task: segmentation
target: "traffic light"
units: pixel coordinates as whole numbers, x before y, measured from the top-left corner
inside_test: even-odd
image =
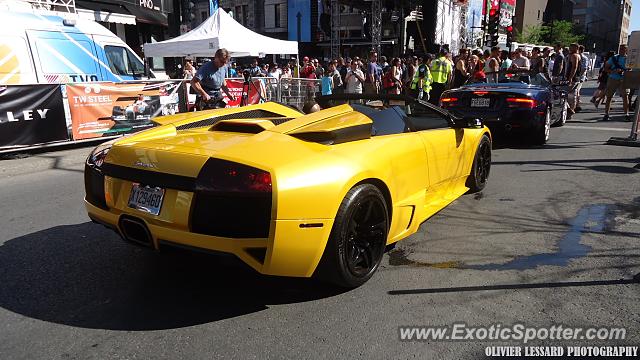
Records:
[[[498,44],[499,34],[499,12],[495,9],[491,9],[489,12],[488,28],[488,32],[489,36],[488,35],[489,46],[495,46]]]
[[[511,50],[511,46],[513,41],[514,41],[514,32],[513,34],[514,29],[512,25],[510,25],[505,28],[506,32],[506,44],[508,49]]]

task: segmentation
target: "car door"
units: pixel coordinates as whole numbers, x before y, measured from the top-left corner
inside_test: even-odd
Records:
[[[549,94],[549,98],[551,102],[552,114],[551,112],[552,118],[551,119],[552,123],[559,121],[563,111],[566,99],[565,93],[560,86],[553,85],[544,77],[539,74],[538,76],[532,77],[532,84],[548,90],[546,91],[541,91],[542,95]]]
[[[423,104],[415,103],[411,108],[408,120],[423,141],[427,157],[427,164],[429,176],[429,185],[427,189],[428,201],[437,201],[451,196],[455,181],[464,175],[465,164],[464,160],[465,142],[464,129],[454,129],[446,115]]]

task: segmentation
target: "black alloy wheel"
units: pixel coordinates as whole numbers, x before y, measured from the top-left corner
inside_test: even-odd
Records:
[[[491,166],[491,142],[488,136],[484,135],[481,140],[478,146],[471,171],[471,173],[467,180],[467,185],[470,189],[469,192],[474,193],[483,190],[487,183],[489,177]]]
[[[535,145],[544,145],[548,141],[550,136],[551,122],[551,111],[548,107],[544,116],[543,123],[539,125],[534,136],[532,140]]]
[[[342,201],[320,264],[317,273],[320,278],[342,287],[353,288],[361,285],[372,277],[378,268],[384,253],[389,229],[389,218],[386,201],[378,188],[370,184],[362,184],[351,189]]]
[[[560,118],[552,125],[556,127],[561,127],[565,125],[568,119],[568,103],[567,99],[564,99],[561,106],[562,110],[559,116]]]

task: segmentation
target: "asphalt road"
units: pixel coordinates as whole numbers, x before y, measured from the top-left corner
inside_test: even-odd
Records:
[[[627,339],[616,344],[640,345],[639,283],[640,255],[640,148],[604,145],[609,136],[626,136],[631,125],[616,116],[608,123],[596,122],[602,116],[589,104],[563,128],[553,128],[549,144],[543,147],[521,146],[517,140],[494,149],[490,182],[482,194],[466,195],[423,224],[419,233],[403,241],[383,259],[383,266],[370,282],[355,290],[342,292],[309,280],[261,277],[232,258],[186,253],[158,254],[126,244],[111,232],[91,223],[84,212],[82,164],[90,149],[86,147],[0,161],[0,359],[62,359],[237,358],[241,359],[290,358],[437,358],[482,358],[485,346],[505,343],[469,342],[400,342],[399,325],[450,325],[461,322],[476,326],[523,323],[529,326],[611,326],[627,328]],[[612,345],[605,341],[568,341],[555,345]]]

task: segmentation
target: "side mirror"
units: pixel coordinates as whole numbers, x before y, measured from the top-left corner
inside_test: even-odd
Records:
[[[475,128],[482,127],[483,123],[481,119],[472,117],[459,118],[455,118],[451,117],[452,123],[452,127],[458,129],[471,128]]]

